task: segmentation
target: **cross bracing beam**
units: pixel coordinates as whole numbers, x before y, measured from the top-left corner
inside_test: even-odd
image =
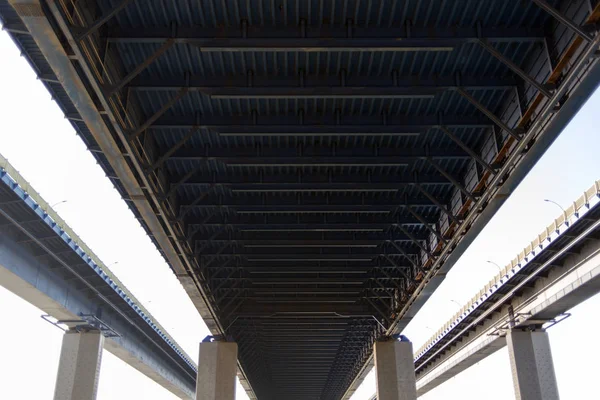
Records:
[[[216,28],[193,26],[178,26],[175,30],[168,26],[155,26],[142,29],[132,28],[113,28],[106,37],[109,43],[130,43],[161,44],[171,39],[175,44],[187,44],[195,46],[204,52],[217,51],[221,52],[234,51],[293,51],[316,52],[341,51],[451,51],[456,47],[466,43],[475,43],[481,38],[495,42],[529,42],[542,40],[545,36],[543,29],[531,29],[518,26],[501,28],[482,28],[478,31],[476,27],[454,27],[450,28],[410,26],[410,37],[407,37],[407,28],[345,27],[329,27],[325,29],[305,27],[304,38],[300,27],[281,27],[273,28],[265,26],[255,27],[249,26],[246,31],[239,28]],[[348,38],[349,28],[352,32],[352,36]]]
[[[404,254],[396,252],[380,250],[376,252],[350,253],[329,253],[325,254],[317,253],[292,253],[288,252],[272,253],[258,253],[235,251],[228,253],[217,254],[204,252],[198,255],[201,259],[210,260],[216,258],[239,258],[251,263],[254,262],[277,262],[300,261],[348,261],[352,262],[359,261],[372,261],[381,256],[388,257],[404,257]],[[237,268],[240,266],[233,266],[230,268]]]
[[[358,350],[363,342],[365,334],[361,335],[355,335],[352,339],[348,341],[348,350]],[[264,349],[268,351],[268,353],[272,359],[280,359],[280,358],[276,352],[279,346],[268,345],[269,342],[263,341],[262,340],[261,344]],[[316,340],[304,340],[298,339],[298,342],[304,344],[308,346],[311,342],[318,346],[322,345]],[[285,340],[287,341],[281,343],[283,348],[287,352],[290,350],[287,344],[290,340]],[[295,338],[295,336],[287,336],[286,334],[286,338]],[[342,360],[348,360],[345,356]],[[291,354],[298,354],[295,352],[291,352]],[[327,338],[323,341],[329,341]]]
[[[435,97],[439,90],[428,88],[412,87],[414,88],[392,87],[373,88],[363,87],[340,87],[328,88],[324,87],[314,88],[298,87],[280,88],[270,87],[262,88],[258,87],[246,88],[242,87],[236,88],[205,88],[196,87],[195,90],[207,95],[214,99],[283,99],[287,98],[310,99],[335,99],[339,98],[358,99],[382,99],[386,98],[409,99],[430,99]]]
[[[268,303],[273,304],[279,304],[283,305],[292,304],[300,305],[307,304],[334,304],[343,305],[356,303],[356,299],[350,296],[340,297],[342,296],[330,297],[319,296],[309,297],[295,297],[291,296],[287,298],[255,297],[257,296],[240,296],[241,302],[246,302],[251,301],[260,304]],[[324,339],[304,340],[305,343],[340,343],[340,338],[322,338]],[[378,297],[372,296],[374,297],[363,297],[363,300],[367,301],[381,299]],[[280,342],[294,342],[293,338],[282,338]],[[384,298],[388,301],[389,303],[389,298]]]
[[[334,274],[348,274],[352,275],[365,274],[372,271],[377,266],[369,265],[354,265],[350,266],[346,265],[334,265],[322,263],[324,265],[305,265],[299,266],[282,264],[274,266],[242,266],[243,271],[256,276],[270,274],[288,276],[291,274],[295,275],[310,274],[317,274],[321,275]],[[394,269],[395,267],[390,266],[380,267],[381,268]],[[210,268],[220,268],[215,266]],[[381,279],[386,279],[382,275]]]
[[[186,197],[191,197],[187,194],[190,188],[201,191],[195,199],[193,205],[200,204],[202,200],[207,199],[216,188],[228,193],[272,193],[333,192],[351,193],[356,192],[396,192],[408,190],[412,187],[417,187],[433,185],[438,186],[452,186],[453,182],[443,175],[426,175],[423,179],[419,176],[418,183],[414,174],[412,178],[402,175],[384,176],[367,174],[363,177],[345,178],[338,179],[334,182],[331,174],[328,182],[323,182],[324,175],[319,176],[319,182],[311,179],[301,179],[297,173],[293,176],[283,175],[257,174],[238,176],[237,180],[241,180],[245,182],[238,182],[225,178],[214,177],[209,179],[201,177],[198,172],[202,168],[195,168],[193,175],[187,174],[183,177],[173,176],[172,180],[176,183],[171,183],[170,188],[164,198],[168,199],[171,195],[178,192]],[[439,206],[439,200],[433,201],[431,197],[423,195],[435,206]],[[364,213],[372,213],[381,212],[381,210],[364,209]],[[326,211],[335,212],[352,212],[349,210],[332,210]],[[252,211],[242,211],[247,214]],[[221,211],[228,211],[224,207]],[[236,212],[233,208],[229,211]],[[181,189],[187,189],[183,193]],[[302,212],[299,208],[296,212]],[[325,208],[320,212],[326,212]],[[318,205],[315,210],[319,209]]]
[[[428,157],[426,159],[428,163],[432,166],[440,173],[447,178],[449,182],[450,182],[468,198],[475,203],[476,200],[474,194],[467,190],[463,184],[459,182],[459,181],[446,171],[435,161],[433,159]]]
[[[369,287],[362,284],[360,286],[356,285],[344,285],[344,287],[322,287],[320,286],[312,289],[303,288],[299,289],[299,293],[320,293],[324,292],[347,293],[357,293],[363,291],[370,291],[381,292],[388,288],[381,289],[376,287]],[[280,289],[282,289],[281,293],[296,293],[296,288],[280,288],[282,287],[274,288],[268,288],[268,290],[263,289],[265,285],[257,285],[249,289],[258,294],[271,293],[278,293]],[[320,331],[332,332],[339,331],[345,331],[345,329],[336,329],[329,328],[325,329],[320,329]],[[300,329],[295,330],[289,330],[287,331],[301,332],[305,331],[312,332],[316,329],[310,329],[306,330]],[[270,332],[282,332],[282,330],[271,329]],[[288,285],[293,285],[293,283],[289,283]],[[240,291],[245,289],[236,289]],[[401,277],[396,279],[402,279]]]
[[[308,322],[304,322],[301,318],[292,320],[279,317],[272,320],[267,319],[257,320],[253,320],[249,318],[240,318],[233,327],[233,332],[248,332],[246,338],[254,336],[259,336],[264,332],[285,332],[294,331],[297,327],[299,332],[306,331],[326,331],[330,330],[339,331],[347,331],[351,329],[361,333],[369,333],[373,328],[373,324],[344,322],[343,318],[328,318],[324,317],[318,318],[313,318]],[[287,352],[293,355],[300,355],[304,354],[311,355],[317,355],[321,352],[317,349],[296,349],[292,346],[285,344],[280,345],[275,342],[266,342],[267,352],[270,353],[277,351],[274,347],[278,347],[285,348]],[[328,349],[325,353],[335,352],[337,349]],[[351,321],[360,320],[357,318],[346,318]],[[250,327],[256,328],[250,332]]]
[[[357,318],[353,318],[346,320],[340,319],[333,316],[323,316],[319,318],[311,318],[311,320],[307,322],[300,316],[291,316],[285,317],[281,316],[274,320],[261,320],[257,322],[263,327],[274,326],[274,327],[291,326],[315,326],[319,325],[334,326],[349,326],[351,323],[354,326],[373,326],[374,324],[370,317]],[[253,321],[246,318],[241,318],[239,326],[244,326],[248,324],[253,324],[257,321]]]
[[[547,12],[563,24],[567,26],[584,40],[590,43],[593,39],[593,37],[574,21],[570,19],[561,12],[553,7],[544,0],[531,0],[541,8]]]
[[[337,248],[342,250],[335,251],[330,248],[325,254],[320,247],[306,248],[287,248],[265,249],[264,247],[259,249],[237,248],[227,252],[221,252],[209,251],[197,252],[197,255],[203,264],[202,268],[208,268],[214,260],[233,259],[237,261],[257,262],[278,261],[352,261],[357,259],[362,260],[374,260],[381,256],[400,257],[416,256],[417,254],[412,252],[402,251],[390,247],[382,248],[354,248],[351,253],[347,247]],[[231,269],[239,268],[239,265],[227,267]],[[226,268],[223,265],[218,268]]]
[[[302,124],[294,125],[290,124],[284,125],[251,124],[247,125],[218,125],[185,123],[186,117],[182,117],[180,122],[170,121],[166,119],[149,127],[147,132],[155,132],[167,129],[204,129],[215,133],[220,136],[258,137],[279,136],[317,136],[321,137],[344,136],[404,136],[408,137],[417,136],[432,128],[436,128],[437,124],[416,124],[412,125],[376,124],[366,125],[362,123],[351,125],[346,123],[335,125],[318,125]],[[492,128],[490,121],[470,124],[466,120],[465,123],[447,125],[455,128],[482,129]]]
[[[20,21],[3,20],[2,30],[12,34],[27,35],[31,35],[31,32],[29,32],[24,24]]]
[[[229,175],[218,175],[210,178],[200,172],[190,177],[178,186],[196,186],[211,185],[228,187],[239,190],[264,187],[271,185],[280,185],[292,188],[315,187],[330,185],[334,187],[338,185],[360,185],[364,184],[383,185],[412,185],[416,181],[413,174],[396,175],[392,176],[386,175],[354,175],[350,177],[340,174],[330,174],[326,175],[313,173],[300,175],[289,173],[246,173],[242,176],[233,174]],[[421,184],[449,185],[448,181],[442,174],[419,174],[417,181]],[[171,174],[170,179],[174,182],[180,182],[184,176]]]
[[[317,358],[326,359],[330,359],[334,358],[336,349],[322,349],[323,351],[318,349],[312,352],[308,350],[306,352],[301,350],[299,352],[291,351],[289,349],[285,349],[285,354],[295,359],[301,359],[312,358],[319,359]],[[277,357],[283,355],[277,348],[269,347],[265,347],[265,354],[271,356],[271,355]]]
[[[479,45],[483,47],[487,51],[510,69],[524,80],[534,87],[541,93],[548,98],[552,97],[552,93],[545,87],[523,70],[514,62],[505,56],[486,40],[480,40]]]
[[[211,210],[216,209],[226,211],[234,211],[239,214],[269,214],[292,213],[304,214],[307,213],[360,213],[364,214],[379,213],[390,213],[395,211],[398,207],[403,208],[402,204],[399,205],[391,201],[368,201],[368,205],[366,201],[355,205],[345,203],[333,204],[277,204],[273,203],[253,204],[226,203],[210,204],[195,204],[193,208],[198,209]],[[437,207],[429,201],[417,200],[410,203],[415,207],[426,207],[432,208]],[[179,205],[184,208],[190,207],[190,203],[184,203]]]
[[[328,287],[302,288],[298,287],[286,288],[273,288],[255,287],[235,288],[230,290],[235,291],[246,291],[256,294],[254,295],[267,294],[272,295],[283,294],[355,294],[364,291],[381,291],[382,289],[366,287],[367,286],[357,286],[353,287]],[[295,330],[290,332],[290,334],[300,334]],[[329,333],[330,336],[336,333]]]
[[[517,141],[521,141],[521,134],[520,132],[509,127],[500,117],[496,116],[493,112],[488,109],[480,102],[473,96],[462,88],[461,88],[456,91],[476,108],[489,118],[492,122],[506,132],[511,136]]]
[[[324,316],[336,316],[343,318],[350,316],[371,316],[372,312],[371,308],[362,304],[295,304],[289,304],[285,305],[277,304],[267,304],[251,302],[247,302],[238,309],[237,315],[241,317],[252,317],[258,319],[264,318],[271,319],[280,316],[284,317],[292,315],[301,315],[305,317],[311,316],[315,317]]]
[[[243,239],[226,239],[224,240],[212,240],[216,244],[227,242],[232,242],[239,246],[246,248],[275,248],[304,247],[309,248],[313,247],[322,248],[376,248],[382,245],[382,240],[295,240]],[[410,239],[402,240],[386,241],[391,243],[400,242],[411,243]]]
[[[268,192],[329,192],[338,191],[343,192],[354,191],[365,192],[369,191],[378,192],[395,192],[416,184],[409,182],[390,183],[368,182],[354,182],[350,183],[248,183],[244,184],[240,183],[218,183],[214,184],[235,193]],[[179,186],[200,186],[211,185],[211,183],[203,182],[191,182],[187,181]],[[451,185],[450,181],[442,182],[431,182],[431,184],[438,185]]]
[[[414,279],[410,276],[408,271],[405,271],[407,268],[400,265],[393,260],[390,256],[394,256],[391,254],[381,254],[382,257],[396,268],[396,271],[400,273],[408,282],[413,283],[414,283]],[[414,262],[409,258],[407,256],[407,260],[410,261],[412,266],[415,266]],[[398,289],[402,291],[400,287]],[[400,255],[395,255],[398,256],[402,256]]]
[[[424,86],[416,85],[403,87],[397,86],[367,87],[369,86],[353,87],[349,86],[317,87],[236,87],[227,86],[223,87],[197,86],[189,87],[172,85],[174,86],[151,87],[145,86],[134,89],[148,91],[196,91],[215,99],[283,99],[287,98],[308,99],[387,99],[404,99],[431,99],[444,90],[457,90],[459,86]],[[497,90],[515,89],[515,86],[502,85],[496,86],[491,83],[478,86],[469,86],[469,90],[480,90],[484,89]]]
[[[237,75],[222,77],[215,77],[193,76],[188,79],[184,77],[176,77],[159,79],[146,77],[133,80],[127,87],[134,91],[176,91],[186,88],[190,91],[197,91],[210,96],[242,96],[267,94],[299,96],[304,92],[315,95],[322,92],[325,97],[334,93],[338,90],[369,91],[375,90],[383,93],[387,90],[454,90],[460,86],[470,90],[495,90],[514,89],[518,82],[512,77],[478,76],[462,77],[458,82],[456,76],[399,76],[395,74],[384,77],[339,74],[334,76],[323,77],[318,75],[310,76],[303,75],[282,77],[253,75],[249,76]]]
[[[293,300],[296,298],[304,300],[314,300],[318,301],[322,299],[326,296],[335,300],[357,302],[357,297],[364,298],[379,298],[388,299],[394,297],[383,289],[363,288],[356,289],[348,288],[332,288],[304,289],[292,290],[286,289],[285,291],[275,290],[254,290],[246,288],[235,288],[231,292],[245,292],[241,295],[227,294],[221,299],[224,300],[234,298],[241,300],[247,299],[258,300],[266,300],[270,299],[277,300]],[[341,334],[321,334],[325,337],[337,337]],[[311,336],[302,332],[297,335],[306,336]]]
[[[404,256],[406,260],[410,262],[410,264],[414,267],[416,271],[419,271],[425,274],[425,272],[421,267],[419,263],[419,262],[415,260],[418,259],[418,254],[419,253],[415,254],[408,252],[397,244],[395,241],[386,241],[386,244],[390,244],[390,245]]]
[[[449,217],[451,221],[459,225],[459,221],[451,211],[434,196],[427,191],[423,186],[418,183],[416,183],[416,187],[423,195],[429,199],[445,214]]]
[[[495,169],[487,162],[475,151],[468,146],[462,141],[446,126],[440,126],[437,128],[441,131],[459,146],[466,152],[484,168],[493,175],[496,173]],[[420,175],[418,180],[422,183],[426,183],[426,179],[425,182]]]
[[[331,232],[358,231],[383,231],[400,224],[390,223],[324,223],[320,224],[314,223],[265,223],[261,224],[255,223],[242,223],[238,224],[218,223],[206,223],[203,227],[217,228],[225,226],[233,228],[239,231],[280,231],[284,232],[291,231]],[[419,223],[430,226],[424,219]]]
[[[210,197],[204,198],[202,203],[194,203],[192,199],[182,200],[179,204],[180,209],[191,208],[222,207],[243,207],[247,210],[256,209],[258,207],[276,210],[280,207],[283,210],[287,208],[305,209],[321,209],[325,210],[329,209],[340,210],[369,206],[380,207],[392,207],[392,211],[405,208],[407,206],[394,199],[366,199],[357,204],[356,199],[351,199],[350,193],[342,198],[318,194],[311,196],[307,203],[302,203],[298,204],[298,199],[303,200],[303,194],[292,195],[294,202],[286,204],[284,200],[279,198],[274,200],[269,197],[261,199],[250,198],[246,199],[230,198],[222,198],[213,203],[206,202],[212,198]],[[438,207],[428,199],[420,197],[408,198],[409,204],[413,207]]]
[[[302,278],[294,279],[293,282],[279,278],[255,277],[251,279],[250,278],[246,278],[251,285],[255,287],[259,287],[269,285],[288,285],[292,284],[297,285],[317,285],[315,286],[324,285],[337,285],[352,286],[361,285],[373,278],[366,275],[362,277],[353,276],[352,278],[315,278],[311,279],[307,278]],[[328,330],[335,329],[337,328],[322,328]],[[273,329],[284,329],[282,328],[274,327]],[[302,329],[300,328],[292,328],[295,329]]]
[[[224,218],[214,215],[209,218],[188,216],[185,220],[188,227],[193,229],[227,225],[234,227],[241,225],[255,225],[259,226],[264,225],[297,225],[313,224],[317,225],[322,224],[336,224],[347,223],[351,224],[368,223],[398,224],[409,225],[420,225],[424,223],[435,224],[438,219],[436,215],[422,217],[420,220],[410,215],[401,215],[389,216],[378,214],[357,216],[351,215],[321,216],[308,218],[295,216],[281,217],[276,220],[263,216],[244,214],[239,215],[227,216]]]
[[[394,158],[400,160],[407,160],[422,159],[426,157],[431,157],[439,159],[469,159],[469,155],[462,149],[453,146],[446,148],[432,148],[428,149],[418,148],[378,148],[376,156],[373,149],[336,149],[336,156],[328,155],[322,150],[307,146],[302,149],[303,156],[298,156],[299,150],[295,148],[285,148],[263,149],[258,153],[256,148],[217,148],[209,150],[187,148],[178,150],[170,156],[169,160],[206,161],[214,160],[226,163],[252,163],[254,158],[262,159],[264,163],[278,163],[285,159],[294,160],[294,163],[308,163],[308,159],[316,159],[315,163],[324,162],[336,163],[336,160],[344,160],[352,158],[359,160],[363,159],[373,163],[375,158],[383,159],[387,163],[392,163]]]
[[[151,126],[163,115],[188,93],[188,89],[184,88],[180,90],[166,102],[156,112],[140,125],[132,130],[129,134],[128,139],[131,140],[135,139],[148,129]]]
[[[364,257],[363,259],[358,258],[352,259],[337,260],[333,258],[329,259],[312,259],[296,260],[292,263],[278,260],[272,261],[260,261],[260,264],[249,262],[234,267],[228,264],[224,263],[220,265],[216,263],[204,268],[205,271],[211,270],[226,271],[236,271],[242,274],[242,278],[235,277],[232,281],[241,280],[245,280],[252,277],[243,273],[258,276],[262,274],[272,274],[283,275],[287,278],[296,279],[287,274],[312,274],[316,273],[331,274],[338,274],[342,273],[353,274],[353,280],[360,274],[372,273],[371,278],[382,280],[388,280],[393,281],[401,276],[394,273],[400,268],[409,269],[413,267],[410,264],[402,262],[395,265],[378,265],[374,264],[371,258]],[[377,274],[378,270],[382,275]],[[392,271],[392,275],[387,274]]]
[[[270,355],[278,356],[282,354],[277,350],[284,350],[285,348],[285,353],[295,358],[301,359],[306,358],[319,358],[328,359],[334,355],[330,353],[335,353],[335,349],[322,349],[327,351],[322,352],[318,349],[313,350],[309,349],[296,351],[293,347],[283,345],[280,349],[279,346],[264,346],[265,350],[265,354]],[[360,334],[367,331],[365,330],[361,331],[357,329],[357,333]],[[260,331],[262,337],[263,331],[261,328]],[[346,329],[345,329],[340,332],[346,332]]]
[[[402,132],[414,134],[440,125],[440,115],[396,115],[390,114],[357,116],[337,115],[316,115],[300,113],[296,110],[292,110],[288,113],[282,110],[282,115],[233,115],[224,117],[208,115],[203,115],[199,117],[187,115],[164,116],[156,120],[154,124],[148,128],[149,132],[164,129],[183,129],[202,128],[211,130],[224,135],[283,135],[290,130],[295,134],[305,133],[318,134],[326,134],[330,132],[343,132],[355,134],[384,133],[393,133]],[[461,128],[486,129],[494,125],[492,120],[481,115],[467,116],[444,115],[443,125],[456,129]]]
[[[348,231],[322,232],[321,236],[317,236],[313,233],[308,233],[300,231],[295,232],[291,231],[286,235],[286,239],[295,241],[308,239],[313,240],[356,240],[358,236],[362,239],[367,239],[382,242],[388,240],[417,243],[427,239],[427,232],[410,232],[401,225],[398,224],[393,226],[390,232],[382,230],[357,233]],[[194,237],[194,242],[198,244],[203,244],[208,242],[221,243],[225,241],[248,240],[280,240],[281,236],[278,231],[268,232],[250,232],[230,231],[222,230],[218,236],[211,232],[205,232],[197,233]]]
[[[416,160],[422,159],[426,156],[398,157],[321,157],[315,156],[293,157],[261,157],[263,156],[234,158],[226,157],[210,157],[191,155],[179,156],[175,155],[169,159],[171,160],[202,161],[217,161],[232,167],[241,167],[245,166],[264,167],[278,166],[283,167],[302,167],[306,166],[337,167],[345,166],[349,167],[356,166],[368,167],[387,166],[398,166],[396,167],[408,166]],[[469,157],[464,155],[444,155],[439,158],[456,159],[469,159]]]
[[[74,32],[78,32],[76,39],[80,41],[86,39],[90,35],[97,31],[111,19],[121,11],[134,0],[121,0],[120,3],[94,21],[90,24],[83,28],[73,28]]]
[[[319,352],[310,353],[296,352],[288,352],[284,355],[276,350],[272,350],[264,353],[273,359],[285,359],[288,354],[292,359],[301,360],[313,359],[314,360],[318,359],[321,360],[331,360],[334,358],[334,354],[331,354],[331,352],[326,352],[320,356]],[[268,337],[273,335],[265,335]],[[342,334],[346,331],[342,331],[341,330]],[[299,335],[294,335],[297,337]]]

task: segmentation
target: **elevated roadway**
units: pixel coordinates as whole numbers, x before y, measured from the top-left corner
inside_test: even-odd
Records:
[[[230,338],[239,344],[238,372],[251,398],[338,399],[350,396],[371,366],[374,341],[401,332],[467,247],[599,84],[598,1],[507,1],[463,2],[380,1],[236,2],[105,0],[0,0],[0,19],[170,265],[214,335]]]
[[[4,158],[0,156],[0,265],[0,284],[4,287],[45,312],[49,321],[62,321],[56,326],[98,331],[107,337],[103,347],[180,398],[189,399],[194,397],[197,366],[178,346],[175,341],[141,304],[84,243]]]
[[[421,348],[416,352],[415,363],[418,395],[422,395],[507,345],[506,335],[511,329],[545,330],[569,316],[567,311],[600,292],[600,180],[582,196],[578,199],[557,219],[542,232],[520,254],[483,288]]]

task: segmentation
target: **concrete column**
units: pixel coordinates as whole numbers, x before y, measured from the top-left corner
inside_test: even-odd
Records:
[[[376,342],[374,346],[374,355],[376,372],[377,392],[377,400],[417,400],[415,372],[412,343],[407,341],[401,341],[391,340]]]
[[[99,331],[79,333],[73,330],[65,332],[63,339],[54,396],[54,400],[96,400],[104,338]]]
[[[238,347],[236,343],[232,342],[202,342],[200,345],[196,391],[196,400],[235,400],[236,379],[237,367],[237,357]]]
[[[516,399],[519,400],[558,400],[559,398],[549,341],[547,332],[539,331],[528,331],[512,330],[507,336],[507,341]]]

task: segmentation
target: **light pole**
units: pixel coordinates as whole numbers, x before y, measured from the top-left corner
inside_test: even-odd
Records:
[[[64,200],[57,202],[51,205],[50,208],[54,208],[56,206],[67,202],[67,200]]]
[[[451,299],[450,301],[455,303],[460,307],[458,308],[462,307],[460,303],[459,303],[455,300]]]
[[[488,260],[486,262],[490,264],[494,265],[498,268],[500,272],[502,272],[502,268],[496,263],[492,261]]]
[[[569,224],[569,223],[567,219],[567,213],[565,209],[558,203],[552,200],[548,199],[544,199],[545,202],[551,203],[555,205],[561,209],[564,215],[565,220],[565,224],[568,228]]]

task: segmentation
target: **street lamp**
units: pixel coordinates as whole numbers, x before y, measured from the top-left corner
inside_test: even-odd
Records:
[[[492,261],[488,260],[486,262],[490,264],[494,265],[498,268],[500,272],[502,272],[502,268],[496,263]]]
[[[68,200],[64,200],[57,202],[51,205],[50,208],[54,208],[56,206],[60,204],[68,202],[66,201]]]
[[[451,299],[450,301],[455,303],[460,307],[462,307],[462,305],[455,300]]]
[[[544,199],[545,202],[551,203],[555,205],[561,209],[564,215],[565,220],[565,224],[568,228],[569,224],[569,223],[567,219],[567,213],[565,209],[558,203],[552,200],[548,199]]]

